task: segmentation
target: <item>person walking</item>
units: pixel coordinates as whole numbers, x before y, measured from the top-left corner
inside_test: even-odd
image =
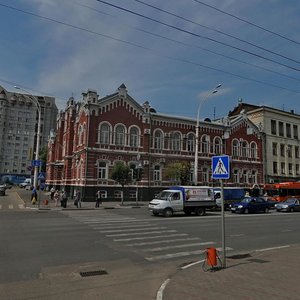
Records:
[[[67,207],[67,203],[68,199],[67,194],[65,190],[63,190],[61,196],[61,205],[64,209],[65,208]]]
[[[81,208],[81,194],[79,188],[77,191],[76,189],[75,196],[74,204],[77,208]]]
[[[53,186],[50,191],[50,196],[51,200],[54,200],[55,189],[54,186]]]
[[[102,205],[101,191],[99,189],[96,194],[96,205],[95,206],[96,208],[100,206],[101,205]]]
[[[55,206],[56,208],[58,206],[58,202],[60,198],[60,194],[58,190],[56,190],[54,194],[54,198]]]
[[[33,188],[31,196],[31,200],[32,204],[36,204],[37,200],[37,190],[34,188]]]

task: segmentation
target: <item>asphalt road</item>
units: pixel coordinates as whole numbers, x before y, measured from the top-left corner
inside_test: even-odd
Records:
[[[165,278],[180,266],[203,258],[205,249],[209,247],[221,248],[221,218],[219,212],[211,212],[202,217],[181,215],[169,218],[151,216],[146,207],[138,208],[125,208],[105,210],[87,210],[43,211],[23,209],[19,207],[19,199],[11,196],[1,200],[16,203],[15,210],[4,204],[0,210],[0,234],[1,238],[0,255],[0,299],[132,299],[155,299],[156,292]],[[277,213],[273,211],[267,214],[239,215],[226,213],[226,256],[262,249],[300,243],[299,227],[300,213]],[[108,274],[85,277],[80,276],[81,271],[97,271]]]

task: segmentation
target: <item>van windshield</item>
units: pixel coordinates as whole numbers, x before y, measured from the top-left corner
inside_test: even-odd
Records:
[[[163,191],[159,193],[156,197],[157,199],[164,200],[168,200],[169,197],[172,193],[173,192]]]

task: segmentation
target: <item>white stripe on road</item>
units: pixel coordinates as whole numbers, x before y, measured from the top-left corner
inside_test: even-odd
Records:
[[[188,234],[183,233],[181,234],[175,234],[165,235],[161,235],[149,237],[139,237],[131,238],[117,239],[112,240],[116,242],[121,242],[135,240],[153,239],[160,238],[165,238],[179,236],[188,236]]]
[[[153,227],[149,228],[142,228],[126,229],[120,229],[110,230],[98,231],[101,233],[113,233],[122,232],[139,231],[143,231],[151,229],[152,230],[159,230],[166,229],[166,227]]]
[[[201,239],[196,237],[194,238],[184,238],[180,239],[166,240],[161,241],[145,242],[135,243],[124,245],[127,246],[141,246],[150,245],[159,244],[168,243],[177,242],[186,241],[197,240]]]
[[[108,224],[104,224],[100,226],[92,225],[94,224],[90,224],[87,226],[92,226],[93,229],[99,229],[97,230],[106,229],[110,229],[127,228],[133,228],[150,227],[154,225],[152,224],[141,224],[141,223],[137,225],[119,225],[112,224],[114,225]]]
[[[194,243],[178,245],[170,246],[160,247],[149,249],[144,249],[141,251],[150,252],[157,252],[166,250],[179,248],[192,247],[196,246],[211,245],[216,243],[214,242],[203,242],[201,243]]]
[[[107,237],[111,237],[126,236],[143,235],[153,234],[168,233],[177,232],[177,230],[167,230],[163,231],[153,231],[137,233],[130,233],[116,234],[106,235]]]
[[[110,219],[101,218],[101,220],[99,219],[81,219],[79,220],[87,224],[99,223],[116,222],[121,222],[133,220],[137,220],[133,218],[122,218],[120,221],[120,218],[108,218]]]
[[[188,256],[193,255],[198,255],[202,254],[206,252],[206,250],[197,250],[193,251],[187,251],[183,252],[173,253],[163,255],[148,257],[144,258],[149,261],[154,261],[166,259],[170,259],[175,258]],[[228,247],[226,247],[226,250],[233,250],[232,248]],[[217,248],[218,251],[222,251],[222,248]]]
[[[2,205],[0,203],[0,209],[2,209]]]
[[[13,205],[11,203],[8,207],[9,209],[13,209]]]
[[[26,208],[25,207],[25,205],[24,204],[20,204],[18,205],[20,209]]]
[[[284,245],[282,246],[273,247],[269,248],[260,249],[254,250],[257,252],[269,251],[274,250],[286,248],[290,247],[290,245]]]

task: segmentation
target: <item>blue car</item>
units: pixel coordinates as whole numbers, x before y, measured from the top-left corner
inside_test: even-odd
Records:
[[[300,211],[300,203],[298,198],[288,198],[286,201],[275,204],[275,207],[278,212],[284,212],[282,211],[289,212]]]
[[[234,213],[246,213],[244,214],[259,212],[263,212],[268,213],[270,208],[270,204],[264,199],[260,197],[244,197],[240,202],[232,204],[231,207],[231,212]]]

